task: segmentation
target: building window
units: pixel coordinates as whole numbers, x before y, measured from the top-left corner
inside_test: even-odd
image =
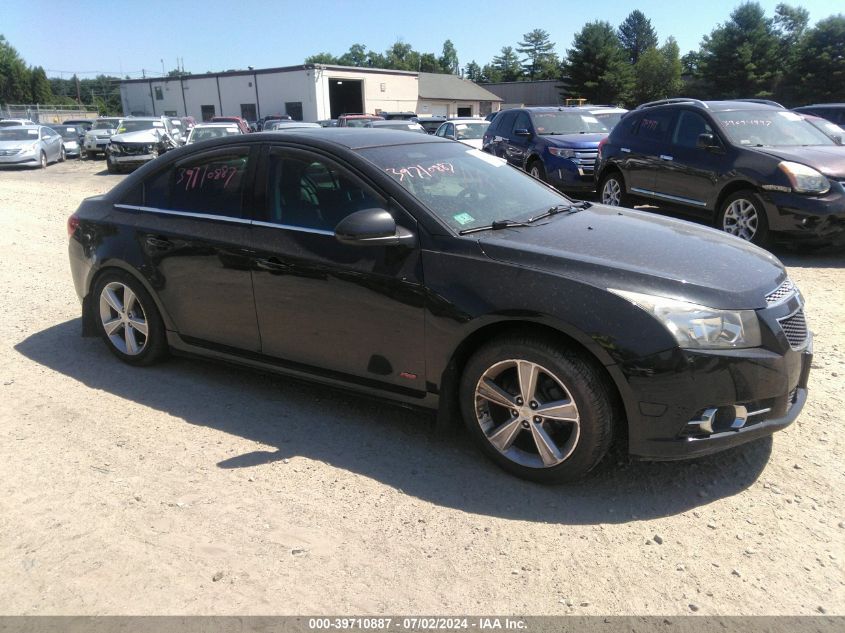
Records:
[[[163,92],[161,87],[155,87],[155,99],[160,101],[163,100]]]
[[[165,110],[164,113],[165,116],[173,117],[177,117],[178,116],[177,111],[167,110]]]
[[[215,105],[201,105],[201,111],[202,121],[210,121],[215,115]]]
[[[240,104],[241,117],[248,121],[256,121],[258,117],[257,116],[257,112],[255,103],[249,103],[247,104]]]
[[[302,121],[303,117],[303,111],[302,102],[285,102],[285,112],[293,119],[298,121]]]

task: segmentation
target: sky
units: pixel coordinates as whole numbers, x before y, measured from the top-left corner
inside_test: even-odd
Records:
[[[650,19],[662,43],[671,34],[678,41],[682,54],[699,46],[702,37],[727,18],[741,0],[643,0],[636,2],[616,0],[550,0],[530,3],[513,0],[480,0],[476,2],[431,2],[393,3],[386,0],[198,0],[126,2],[122,0],[29,0],[25,2],[0,1],[0,31],[29,65],[45,67],[49,76],[91,77],[99,73],[120,76],[158,76],[177,67],[177,58],[183,59],[185,71],[196,73],[231,69],[262,68],[302,64],[307,56],[321,51],[341,55],[354,43],[362,43],[370,50],[383,52],[399,39],[412,45],[415,50],[440,55],[444,40],[451,39],[456,48],[461,66],[473,60],[483,66],[508,45],[515,47],[525,33],[537,28],[547,30],[559,56],[564,56],[575,35],[588,21],[605,20],[617,27],[632,10],[639,9]],[[841,0],[786,0],[809,10],[811,23],[845,10]],[[758,0],[770,16],[781,0]]]

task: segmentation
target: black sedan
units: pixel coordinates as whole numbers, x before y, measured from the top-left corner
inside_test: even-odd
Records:
[[[115,356],[132,365],[149,365],[169,352],[203,356],[350,388],[437,410],[442,418],[460,414],[481,449],[499,465],[520,476],[542,482],[578,478],[598,464],[615,438],[635,456],[657,459],[683,458],[710,453],[767,435],[792,423],[805,404],[812,341],[803,316],[803,299],[776,257],[735,237],[686,222],[629,210],[573,201],[491,155],[439,138],[387,130],[322,129],[232,137],[174,150],[142,167],[106,194],[85,200],[69,221],[71,270],[82,308],[84,334],[101,336]]]

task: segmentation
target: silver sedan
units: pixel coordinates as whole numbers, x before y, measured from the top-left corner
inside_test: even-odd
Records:
[[[38,125],[27,125],[4,128],[0,129],[0,165],[33,165],[45,168],[49,162],[62,162],[65,158],[65,152],[61,136],[50,127]]]

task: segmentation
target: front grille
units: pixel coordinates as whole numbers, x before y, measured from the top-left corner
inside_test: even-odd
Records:
[[[573,162],[579,166],[584,173],[593,173],[598,152],[597,150],[576,150]]]
[[[137,155],[148,154],[150,153],[149,144],[139,144],[117,143],[113,144],[119,146],[120,153],[127,155]]]
[[[766,297],[766,303],[770,306],[781,302],[793,294],[797,290],[794,284],[788,277],[780,286]]]
[[[0,156],[10,156],[18,154],[21,150],[17,149],[10,149],[8,150],[0,150]]]
[[[808,336],[808,332],[803,309],[801,309],[792,315],[778,321],[790,345],[794,349],[798,349],[802,347],[806,341]]]

